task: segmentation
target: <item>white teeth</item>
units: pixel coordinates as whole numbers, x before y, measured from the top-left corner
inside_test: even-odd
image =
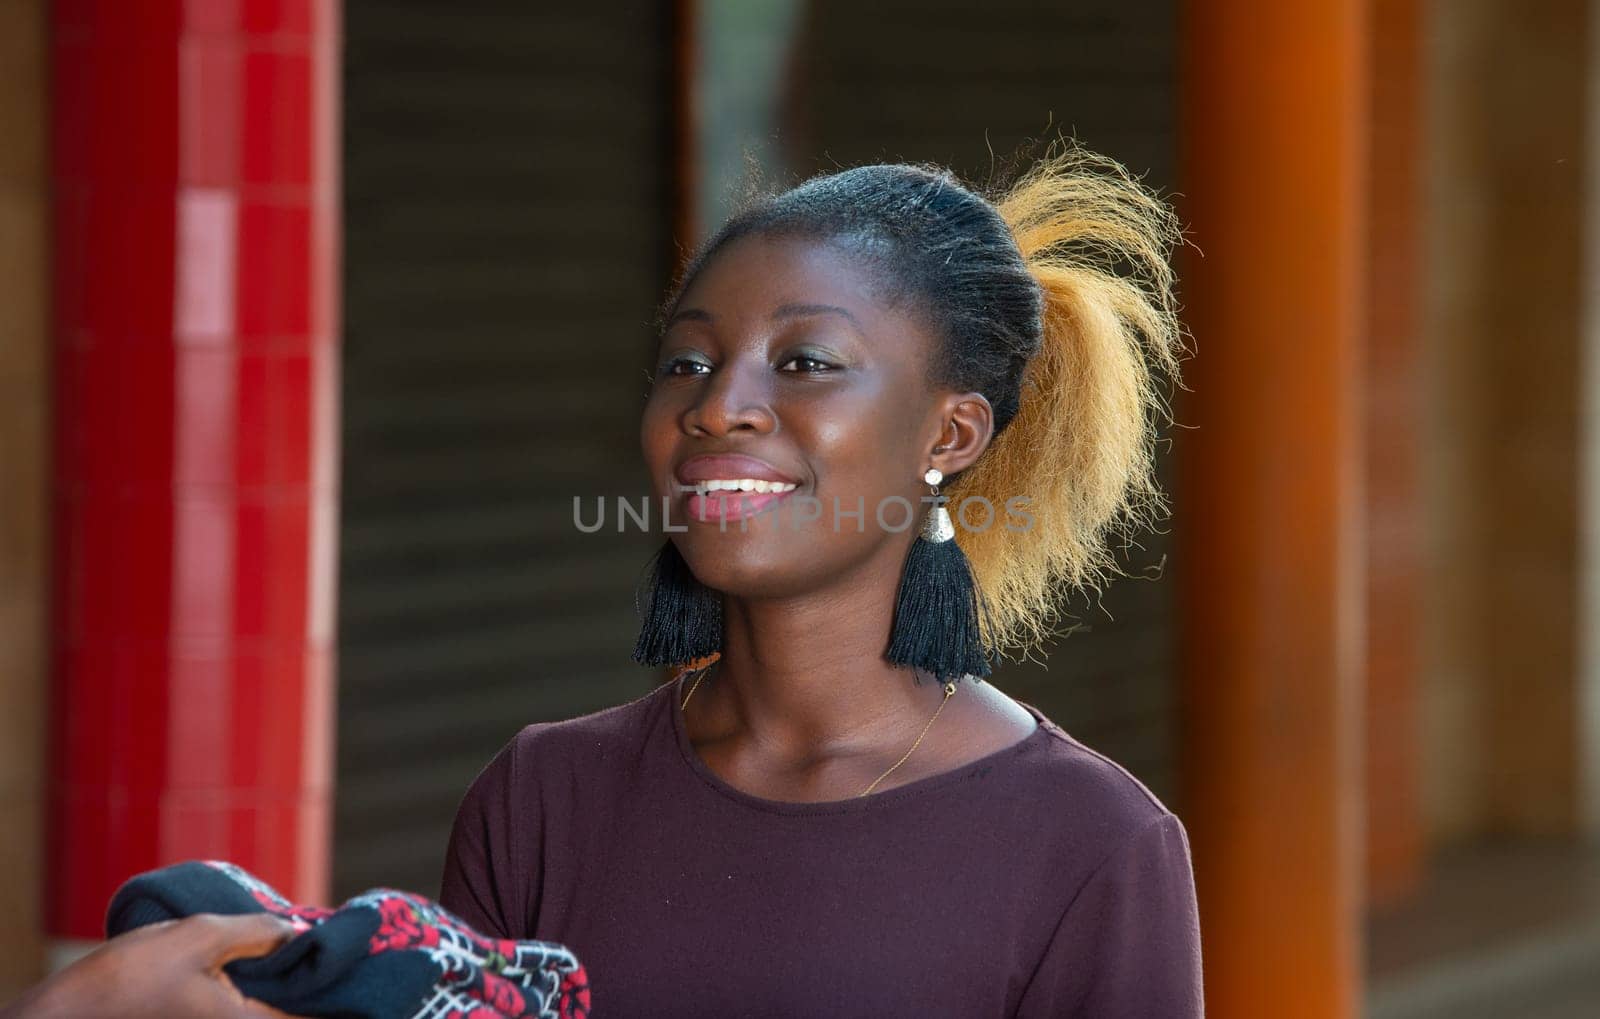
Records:
[[[697,487],[701,492],[734,491],[765,493],[781,493],[794,490],[798,484],[754,479],[714,479],[700,482]]]

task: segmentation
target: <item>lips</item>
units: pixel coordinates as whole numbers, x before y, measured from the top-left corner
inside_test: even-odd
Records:
[[[788,492],[770,493],[717,492],[702,495],[691,491],[686,500],[686,510],[690,519],[705,522],[730,521],[754,516],[770,510],[793,494],[792,490]]]
[[[698,455],[679,465],[676,472],[677,480],[685,485],[692,486],[705,481],[747,478],[787,484],[798,484],[798,480],[782,473],[766,462],[753,457],[739,454]]]
[[[693,457],[678,466],[675,476],[685,492],[687,516],[692,520],[724,522],[753,516],[771,509],[798,490],[799,481],[757,458],[739,454],[717,454]],[[706,490],[705,486],[713,482],[727,484],[736,481],[786,487],[781,491],[731,490],[720,486],[714,490]],[[689,491],[698,487],[702,491]]]

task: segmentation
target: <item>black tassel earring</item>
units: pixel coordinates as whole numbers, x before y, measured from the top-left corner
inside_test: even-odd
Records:
[[[889,648],[885,657],[892,664],[917,668],[932,674],[941,683],[968,675],[986,678],[991,670],[980,627],[980,617],[988,623],[988,608],[972,577],[970,563],[956,541],[954,526],[937,487],[944,477],[940,471],[930,468],[924,476],[937,498],[918,537],[914,539],[898,593]]]
[[[632,658],[638,664],[651,666],[684,664],[720,651],[722,640],[722,607],[720,595],[697,580],[670,538],[648,563],[646,582],[636,592],[636,608],[643,621]]]

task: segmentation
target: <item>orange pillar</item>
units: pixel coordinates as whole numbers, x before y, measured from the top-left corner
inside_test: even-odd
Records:
[[[1191,398],[1178,407],[1178,554],[1185,737],[1183,773],[1202,921],[1209,1012],[1223,1017],[1348,1017],[1358,1010],[1361,831],[1360,679],[1362,670],[1359,408],[1366,97],[1364,4],[1356,0],[1299,0],[1291,4],[1207,0],[1188,5],[1183,37],[1181,209],[1199,252],[1185,260],[1183,294],[1196,353],[1186,372]]]

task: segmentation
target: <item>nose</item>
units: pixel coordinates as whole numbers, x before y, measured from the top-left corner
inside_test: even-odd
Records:
[[[765,365],[739,365],[730,360],[712,374],[699,389],[699,396],[684,413],[683,424],[685,431],[692,435],[717,437],[743,431],[763,434],[772,432],[777,426],[776,416],[771,409],[768,390],[759,374],[765,371]]]

